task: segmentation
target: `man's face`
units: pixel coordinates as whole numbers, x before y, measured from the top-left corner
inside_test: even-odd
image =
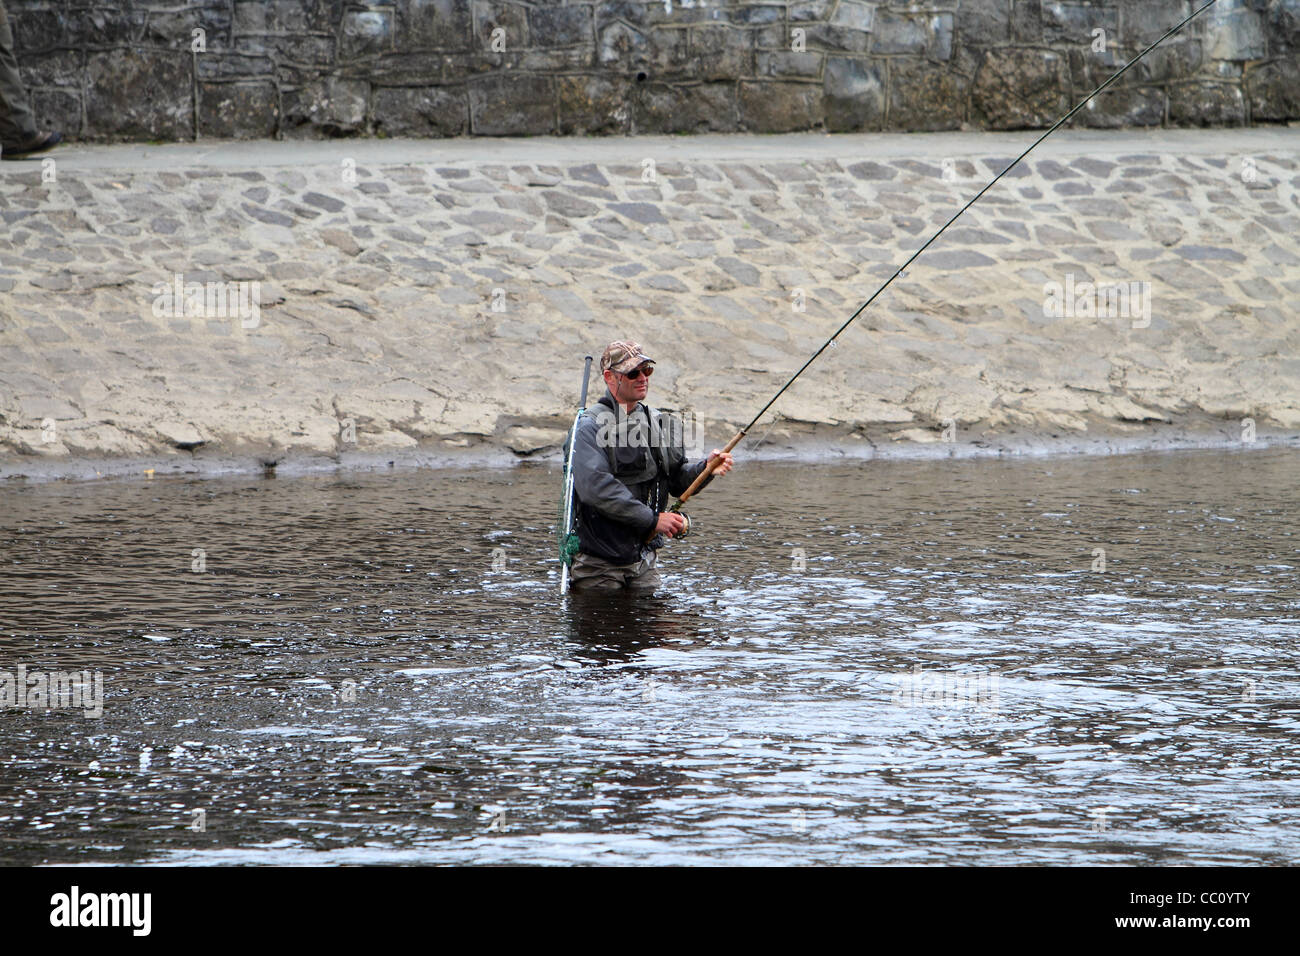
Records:
[[[643,372],[650,367],[650,363],[644,363],[639,368],[628,374],[619,373],[612,370],[606,370],[604,374],[605,381],[616,401],[627,404],[644,400],[648,392],[648,377]],[[628,376],[635,373],[635,379]]]

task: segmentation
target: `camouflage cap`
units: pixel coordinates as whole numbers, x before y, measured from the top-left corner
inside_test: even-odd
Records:
[[[645,355],[637,343],[630,341],[616,341],[609,344],[602,355],[601,364],[601,371],[610,370],[622,373],[627,373],[646,363],[654,364],[654,360]]]

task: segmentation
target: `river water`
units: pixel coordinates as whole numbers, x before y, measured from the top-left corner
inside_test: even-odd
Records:
[[[1300,626],[1299,450],[1258,448],[1098,457],[850,463],[815,466],[744,462],[691,503],[698,533],[661,553],[667,589],[652,598],[558,599],[552,545],[558,474],[552,467],[364,473],[315,477],[10,484],[0,490],[0,672],[101,671],[102,714],[27,706],[0,711],[0,861],[7,863],[840,863],[929,864],[1294,863],[1300,860],[1300,681],[1295,658]]]

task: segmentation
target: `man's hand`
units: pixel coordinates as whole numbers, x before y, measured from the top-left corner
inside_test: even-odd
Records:
[[[720,462],[712,473],[715,476],[724,475],[731,470],[734,464],[734,460],[731,454],[722,451],[718,449],[714,449],[708,457],[708,462],[712,462],[715,459],[720,459]]]
[[[685,517],[679,513],[671,512],[664,512],[659,514],[655,529],[657,533],[663,534],[669,537],[674,537],[685,528],[686,521]]]

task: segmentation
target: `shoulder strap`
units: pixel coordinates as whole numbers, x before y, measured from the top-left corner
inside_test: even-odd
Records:
[[[669,476],[666,455],[666,450],[663,446],[663,430],[660,410],[645,404],[650,432],[648,437],[657,467],[657,472],[652,493],[654,510],[662,512],[667,508],[670,495],[669,490]]]
[[[612,409],[602,401],[586,408],[583,413],[584,417],[590,417],[599,437],[600,430],[604,427],[601,420],[602,416],[611,415],[617,416],[617,412]],[[604,449],[611,474],[616,471],[615,442],[605,442]]]
[[[645,404],[649,431],[648,438],[657,464],[661,474],[666,474],[666,469],[663,445],[663,430],[661,420],[661,412],[656,408]]]

